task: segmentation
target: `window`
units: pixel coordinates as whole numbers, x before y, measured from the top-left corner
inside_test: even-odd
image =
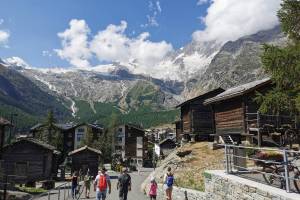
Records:
[[[82,133],[85,131],[84,128],[78,128],[77,132]]]
[[[83,137],[83,134],[80,133],[80,135],[78,132],[76,140],[78,141],[76,142],[80,142]]]
[[[119,132],[122,132],[124,130],[121,128],[119,128]]]

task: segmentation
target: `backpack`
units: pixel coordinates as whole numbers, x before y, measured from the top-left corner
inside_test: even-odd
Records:
[[[166,183],[168,187],[171,187],[172,186],[174,182],[174,178],[173,175],[167,175],[167,178]]]
[[[105,191],[107,188],[107,179],[106,175],[101,175],[99,176],[98,187],[100,191]]]

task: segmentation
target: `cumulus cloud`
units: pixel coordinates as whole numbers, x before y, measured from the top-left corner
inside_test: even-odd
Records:
[[[147,32],[142,33],[136,37],[130,38],[124,34],[127,27],[127,23],[123,20],[120,25],[109,25],[105,30],[98,32],[98,33],[91,42],[91,50],[97,57],[101,61],[126,62],[124,63],[133,62],[146,66],[151,66],[156,64],[169,52],[173,50],[172,45],[164,41],[158,42],[153,42],[148,39],[150,34]]]
[[[91,57],[91,53],[89,48],[88,37],[90,30],[88,26],[84,20],[82,20],[72,19],[69,24],[70,28],[66,30],[63,32],[58,33],[58,37],[61,38],[62,42],[62,49],[55,49],[55,51],[59,56],[60,58],[65,59],[72,65],[78,67],[82,68],[91,66],[90,65],[89,60]]]
[[[89,63],[90,59],[96,58],[101,62],[111,62],[134,63],[144,67],[150,67],[158,63],[164,58],[166,54],[173,50],[173,46],[165,41],[153,42],[149,40],[150,35],[147,31],[135,37],[130,37],[125,34],[127,27],[127,22],[123,21],[118,25],[110,24],[103,30],[99,31],[96,35],[92,36],[90,40],[88,38],[90,31],[84,20],[72,20],[70,23],[70,28],[61,33],[58,34],[62,41],[62,49],[56,49],[57,54],[63,59],[67,60],[71,64],[76,67],[83,67],[90,66]]]
[[[206,26],[205,30],[197,31],[193,32],[193,39],[199,41],[207,41],[216,40],[220,42],[225,42],[231,40],[233,41],[243,36],[253,34],[259,31],[264,30],[270,29],[279,24],[276,14],[280,7],[281,0],[211,0],[211,4],[207,11],[207,15],[204,17],[203,21]],[[199,0],[198,3],[202,3],[207,2],[204,0]]]

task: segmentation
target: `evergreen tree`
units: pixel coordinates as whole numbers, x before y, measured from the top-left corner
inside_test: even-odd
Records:
[[[275,84],[275,88],[264,95],[259,94],[256,100],[261,104],[260,111],[264,113],[269,112],[275,114],[283,113],[296,114],[300,111],[300,39],[300,0],[284,0],[281,5],[281,8],[278,12],[278,16],[281,23],[282,30],[289,39],[287,45],[283,47],[279,47],[274,45],[269,45],[265,44],[263,47],[264,51],[261,57],[264,70],[271,75],[271,79]]]

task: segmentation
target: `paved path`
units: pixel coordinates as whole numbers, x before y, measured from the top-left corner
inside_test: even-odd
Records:
[[[132,180],[132,191],[129,192],[128,196],[128,200],[148,200],[147,196],[142,193],[140,188],[143,181],[145,180],[152,170],[148,169],[143,169],[142,172],[141,171],[139,175],[137,172],[134,172],[130,173]],[[110,177],[111,175],[112,187],[112,191],[110,195],[108,195],[106,200],[116,200],[120,199],[118,198],[117,181],[118,174],[114,172],[109,172]],[[95,192],[93,191],[90,196],[90,199],[95,199]],[[80,199],[85,199],[84,196],[84,194],[82,194],[82,198]]]
[[[154,169],[149,169],[145,168],[141,170],[140,175],[136,172],[134,172],[130,173],[132,180],[132,191],[129,192],[128,196],[128,200],[144,200],[148,199],[147,196],[142,193],[140,188],[142,183],[148,176],[153,170]],[[57,200],[72,199],[68,197],[70,193],[70,187],[65,187],[67,188],[61,188],[61,190],[60,191],[56,190],[51,191],[49,197],[48,195],[38,196],[35,197],[34,200],[48,200],[48,198],[51,200]],[[117,184],[117,178],[119,174],[115,172],[112,171],[107,173],[111,176],[112,186],[112,191],[110,195],[108,195],[106,200],[118,200],[118,191],[116,186]],[[90,199],[95,199],[95,192],[93,191],[93,187],[92,185],[91,190]],[[82,200],[86,200],[84,191],[79,199]],[[60,198],[57,197],[60,196]]]

